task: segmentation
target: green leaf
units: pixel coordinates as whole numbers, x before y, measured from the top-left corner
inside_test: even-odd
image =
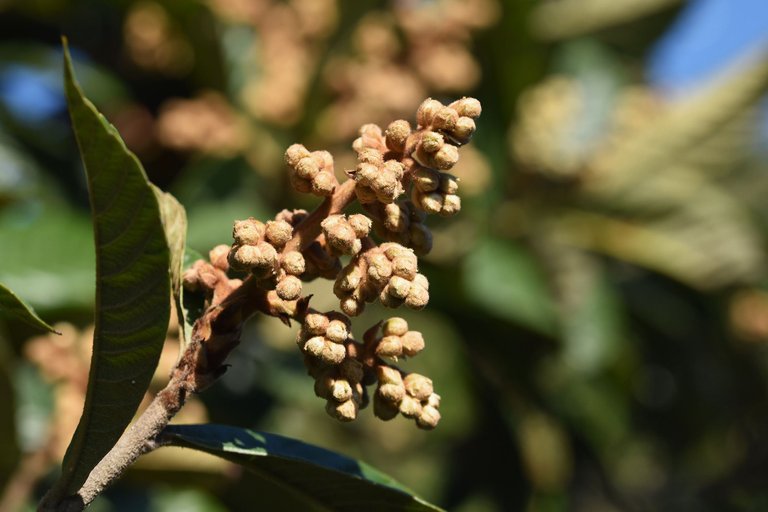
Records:
[[[28,325],[44,331],[58,333],[55,329],[42,320],[35,312],[9,289],[0,283],[0,313],[16,319]]]
[[[281,436],[222,425],[170,425],[163,433],[172,445],[198,449],[242,465],[273,486],[281,488],[289,495],[300,499],[303,503],[302,510],[352,512],[363,510],[370,512],[383,511],[437,511],[441,509],[418,498],[411,491],[388,476],[363,463],[319,447]]]
[[[489,239],[477,246],[465,260],[464,277],[464,286],[471,299],[481,306],[498,315],[535,331],[550,335],[556,332],[557,323],[554,304],[545,277],[530,254],[517,245]]]
[[[93,218],[97,268],[95,328],[92,360],[84,411],[64,459],[62,475],[52,492],[52,498],[73,494],[78,490],[93,468],[112,447],[130,422],[148,386],[159,358],[168,325],[171,294],[169,272],[171,261],[158,200],[139,161],[126,147],[116,131],[84,96],[75,79],[69,51],[64,41],[65,85],[71,119],[85,167]]]
[[[187,219],[185,209],[173,195],[162,191],[155,186],[151,185],[160,207],[161,218],[170,252],[170,266],[171,288],[173,295],[179,327],[180,350],[183,351],[191,334],[191,326],[186,323],[186,311],[183,305],[183,297],[182,276],[184,268],[185,251],[187,230]]]

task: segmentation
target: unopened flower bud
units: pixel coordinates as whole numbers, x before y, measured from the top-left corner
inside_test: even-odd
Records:
[[[405,335],[408,331],[408,325],[405,319],[398,317],[391,317],[383,324],[382,328],[382,332],[384,336],[401,336]]]
[[[420,416],[422,412],[422,406],[419,400],[410,396],[406,394],[402,399],[399,405],[400,413],[404,416],[408,418],[416,418]]]
[[[401,152],[405,149],[405,144],[411,132],[411,128],[408,122],[404,120],[398,120],[391,123],[385,131],[385,138],[387,147],[392,151]]]
[[[330,394],[333,400],[340,402],[344,402],[352,398],[352,388],[350,384],[347,380],[342,378],[343,379],[336,379],[333,383],[331,387]]]
[[[343,345],[326,340],[324,340],[324,345],[323,349],[318,357],[326,363],[330,365],[336,365],[341,363],[346,358],[346,351]]]
[[[414,189],[413,200],[414,204],[415,204],[429,214],[434,214],[440,212],[442,208],[443,196],[439,193],[435,192],[427,193],[421,193],[416,189]]]
[[[381,339],[376,347],[376,355],[383,357],[387,357],[398,358],[402,353],[402,343],[399,336],[386,336]]]
[[[417,310],[423,309],[427,304],[429,300],[429,292],[421,286],[415,283],[411,283],[410,289],[405,299],[406,306],[412,309]]]
[[[228,254],[230,250],[229,245],[221,244],[216,246],[209,251],[209,260],[213,266],[225,272],[229,271]]]
[[[293,235],[293,227],[288,222],[280,220],[282,221],[267,221],[265,229],[265,235],[268,241],[276,247],[282,247],[290,240]]]
[[[429,405],[422,406],[422,411],[420,415],[416,418],[416,422],[419,427],[426,430],[430,430],[435,428],[438,424],[441,418],[440,413],[438,409]]]
[[[348,357],[341,364],[339,368],[341,375],[345,377],[350,383],[359,383],[362,381],[364,373],[362,363],[356,359]]]
[[[482,109],[481,104],[477,99],[469,97],[464,97],[463,99],[457,100],[450,104],[450,107],[454,109],[461,116],[465,116],[474,119],[480,116]]]
[[[417,266],[417,260],[413,254],[409,254],[408,257],[401,257],[395,258],[392,262],[392,270],[393,274],[411,281],[416,274],[418,269]]]
[[[261,251],[254,245],[240,245],[230,252],[230,264],[237,270],[246,270],[254,267],[257,261],[260,261],[261,255]]]
[[[233,237],[237,245],[256,245],[263,237],[265,228],[263,223],[251,217],[244,220],[236,220],[233,227]]]
[[[413,283],[425,289],[425,290],[429,290],[429,283],[426,277],[422,274],[418,274],[413,278]]]
[[[445,144],[444,139],[442,135],[436,132],[432,131],[427,131],[423,133],[421,140],[421,146],[424,151],[428,153],[435,153]]]
[[[325,337],[329,340],[335,343],[340,344],[344,343],[347,339],[349,335],[346,324],[340,320],[331,320],[325,333]]]
[[[439,408],[441,399],[440,395],[434,393],[428,397],[427,402],[428,405],[435,408]]]
[[[449,194],[444,197],[442,207],[439,213],[442,216],[449,216],[455,214],[459,212],[461,208],[461,200],[459,196],[454,194]]]
[[[374,415],[379,418],[385,421],[388,421],[394,418],[398,415],[399,411],[398,403],[390,401],[377,393],[374,396],[373,407]]]
[[[361,214],[354,214],[349,216],[347,220],[350,226],[354,231],[357,238],[363,238],[369,234],[372,225],[372,221],[366,216]]]
[[[458,148],[456,146],[449,144],[444,144],[434,156],[434,162],[436,167],[441,170],[447,170],[453,167],[458,162],[459,158]]]
[[[336,419],[345,422],[353,421],[357,416],[359,406],[355,401],[351,399],[339,404],[337,404],[331,401],[327,402],[326,407],[327,413]]]
[[[385,255],[380,253],[375,253],[368,258],[368,276],[376,283],[384,285],[388,281],[392,274],[392,265]]]
[[[401,207],[401,206],[395,203],[391,203],[384,206],[384,224],[387,229],[394,232],[402,233],[408,228],[410,221]]]
[[[413,183],[417,189],[423,192],[431,192],[438,189],[440,182],[440,173],[432,169],[424,167],[418,167],[414,172],[412,176]]]
[[[434,392],[432,380],[420,374],[412,373],[404,378],[403,382],[407,393],[411,396],[421,401],[426,400]]]
[[[305,342],[303,347],[304,351],[310,354],[315,357],[320,358],[325,348],[326,342],[324,338],[320,336],[316,336],[309,339]]]
[[[439,101],[429,98],[420,105],[417,112],[417,120],[420,127],[425,127],[431,125],[433,117],[439,109],[443,108],[443,106]]]
[[[309,333],[316,336],[319,335],[324,335],[328,328],[329,324],[329,320],[327,316],[319,313],[310,313],[305,316],[304,325],[304,329]]]
[[[401,336],[401,340],[403,349],[403,354],[409,357],[413,357],[423,350],[425,346],[425,342],[421,333],[417,331],[409,331]]]
[[[432,126],[437,129],[450,132],[449,131],[453,130],[459,117],[458,113],[453,108],[447,107],[441,107],[434,115],[432,121]]]
[[[290,251],[283,254],[281,264],[282,268],[286,271],[287,274],[298,276],[304,273],[306,265],[305,260],[301,252],[297,251]]]
[[[292,301],[297,299],[301,296],[302,284],[298,277],[291,275],[287,275],[277,283],[275,290],[280,298],[287,301]]]
[[[451,137],[461,144],[466,144],[472,137],[476,129],[476,124],[472,118],[464,116],[459,118],[451,133]]]
[[[387,286],[388,294],[395,298],[400,299],[404,299],[408,296],[411,289],[411,282],[404,278],[394,275],[390,279]]]
[[[319,174],[321,169],[316,160],[308,156],[300,160],[295,167],[296,175],[300,178],[306,180],[312,180]]]
[[[285,155],[285,160],[288,165],[294,168],[302,158],[309,157],[310,153],[303,145],[299,144],[293,144],[286,150]]]
[[[340,301],[340,307],[344,313],[350,316],[356,316],[361,315],[365,308],[365,303],[355,298],[350,296],[345,298]]]
[[[331,172],[324,171],[317,174],[314,178],[311,183],[313,193],[320,196],[331,196],[338,183],[335,177]]]
[[[400,371],[396,369],[388,366],[380,365],[376,367],[377,377],[380,385],[389,384],[394,384],[399,386],[403,386],[403,380]]]
[[[449,174],[442,173],[440,177],[438,190],[444,194],[456,194],[459,186],[457,178]]]

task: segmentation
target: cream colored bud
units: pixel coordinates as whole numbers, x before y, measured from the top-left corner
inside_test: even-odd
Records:
[[[458,148],[456,146],[449,144],[444,144],[434,156],[434,162],[436,167],[441,170],[447,170],[453,167],[458,162],[459,158]]]
[[[340,402],[344,402],[351,399],[353,394],[351,385],[347,380],[342,378],[343,379],[336,379],[333,383],[331,387],[330,394],[333,400]]]
[[[419,126],[424,127],[428,126],[432,123],[432,119],[439,109],[443,108],[443,105],[439,101],[429,98],[420,105],[417,111],[417,119]]]
[[[375,354],[381,357],[389,357],[396,358],[402,355],[402,343],[399,336],[386,336],[380,340],[376,347]]]
[[[403,354],[409,357],[413,357],[423,350],[425,346],[425,342],[421,333],[417,331],[409,331],[401,336],[401,340],[403,348]]]
[[[278,261],[278,255],[276,249],[270,244],[266,242],[259,242],[256,247],[259,249],[259,255],[254,263],[251,267],[258,270],[271,269],[277,265]]]
[[[411,250],[397,243],[385,243],[380,246],[385,255],[389,260],[393,260],[398,257],[406,257],[410,254],[412,254]]]
[[[411,282],[408,280],[398,276],[393,275],[390,279],[387,285],[387,293],[393,297],[399,299],[405,299],[409,295],[411,288]]]
[[[428,405],[435,408],[439,408],[441,400],[441,399],[440,395],[434,393],[428,397],[427,401],[427,405]]]
[[[424,288],[418,284],[412,283],[405,299],[406,306],[412,309],[417,310],[423,309],[427,304],[429,300],[429,292]]]
[[[450,194],[445,196],[444,195],[442,207],[439,213],[442,216],[448,216],[453,215],[459,212],[461,208],[461,200],[459,196],[454,194]]]
[[[359,130],[359,134],[364,137],[380,138],[382,136],[382,132],[381,128],[377,125],[373,123],[369,123],[361,126]]]
[[[228,245],[222,244],[216,246],[209,251],[209,260],[213,266],[225,272],[229,270],[228,255],[230,248]]]
[[[443,195],[437,192],[425,193],[414,188],[413,193],[413,202],[427,213],[434,214],[440,212],[442,208]]]
[[[395,308],[399,307],[404,303],[404,299],[395,297],[389,294],[389,290],[388,286],[383,289],[379,295],[379,300],[381,304],[385,307],[390,308]]]
[[[394,404],[398,404],[406,395],[405,389],[402,383],[399,384],[393,383],[387,384],[380,384],[377,389],[376,394],[388,402]]]
[[[307,353],[312,355],[312,356],[320,358],[324,350],[326,345],[326,340],[320,336],[316,336],[309,339],[304,343],[303,350]]]
[[[283,254],[281,264],[282,267],[288,274],[298,276],[305,272],[306,265],[305,260],[301,252],[297,251],[290,251]]]
[[[398,317],[392,317],[385,321],[382,327],[382,332],[384,336],[401,336],[405,335],[408,331],[408,325],[406,320],[402,318]]]
[[[410,222],[407,216],[401,207],[401,206],[395,203],[390,203],[385,206],[384,211],[384,225],[388,230],[400,233],[404,232],[409,226]]]
[[[459,118],[451,133],[451,137],[461,144],[465,144],[470,141],[476,129],[476,125],[473,119],[464,116]]]
[[[317,162],[314,158],[308,156],[300,160],[295,167],[296,175],[300,178],[307,180],[311,180],[315,178],[320,172],[320,167]]]
[[[394,418],[398,415],[399,411],[398,403],[394,403],[381,396],[377,393],[374,397],[373,402],[373,407],[374,415],[380,419],[388,421]]]
[[[384,254],[378,252],[371,255],[367,258],[368,264],[368,276],[376,283],[382,285],[388,281],[392,274],[392,265],[391,263]]]
[[[278,296],[282,299],[288,301],[292,301],[297,299],[301,296],[302,286],[300,279],[292,275],[288,275],[278,282],[275,289]]]
[[[230,253],[230,264],[237,270],[246,270],[255,266],[261,259],[261,251],[257,246],[253,245],[241,245],[232,248],[234,249]]]
[[[341,291],[350,292],[359,287],[363,276],[360,268],[356,265],[352,265],[345,268],[338,280],[338,287]]]
[[[233,237],[236,244],[243,245],[256,245],[262,238],[264,234],[264,224],[252,217],[244,220],[235,220],[233,228]]]
[[[422,274],[417,274],[412,281],[414,285],[417,285],[425,289],[425,290],[429,290],[429,283],[427,277]]]
[[[340,302],[340,307],[344,313],[350,316],[356,316],[361,315],[365,308],[365,303],[353,297],[345,297]]]
[[[351,227],[354,231],[357,238],[363,238],[368,235],[371,229],[372,223],[371,219],[364,215],[360,214],[353,214],[348,217],[348,222]]]
[[[431,192],[437,190],[440,184],[440,173],[432,169],[424,167],[418,167],[414,172],[412,176],[412,180],[415,186],[419,191],[426,192]]]
[[[333,173],[333,158],[330,152],[323,150],[311,152],[311,157],[316,161],[318,165],[321,170],[326,170]]]
[[[416,418],[416,422],[418,427],[426,430],[430,430],[435,428],[438,424],[441,418],[440,411],[439,413],[438,409],[429,405],[427,405],[422,407],[422,411],[420,415]]]
[[[338,183],[334,175],[330,172],[326,171],[322,171],[315,176],[311,183],[313,194],[321,196],[331,196]]]
[[[287,221],[267,221],[265,229],[265,235],[268,241],[276,247],[282,247],[293,237],[293,228]]]
[[[422,412],[422,406],[419,400],[412,397],[406,394],[400,402],[399,407],[400,413],[404,416],[408,418],[416,418],[420,416]]]
[[[285,160],[288,165],[292,167],[296,167],[298,163],[302,158],[309,157],[310,153],[303,145],[299,144],[293,144],[286,150],[285,155]]]
[[[414,373],[411,373],[404,378],[403,382],[407,393],[411,396],[421,401],[427,400],[434,390],[432,380],[422,375]]]
[[[355,401],[350,399],[345,402],[338,404],[332,401],[328,401],[326,404],[326,411],[329,415],[342,422],[348,422],[356,419],[359,406]]]
[[[432,131],[427,131],[422,134],[421,141],[421,148],[427,153],[433,154],[437,152],[445,143],[444,139],[442,135],[436,132]]]
[[[334,319],[329,322],[329,325],[325,333],[325,336],[328,340],[338,344],[342,344],[346,341],[349,335],[348,331],[347,326],[343,321]]]
[[[453,130],[459,118],[459,114],[453,108],[447,107],[442,107],[434,114],[431,125],[437,129],[449,132]]]
[[[398,276],[408,280],[412,280],[416,274],[418,269],[417,266],[417,258],[412,254],[409,255],[395,258],[392,262],[392,271],[395,276]]]
[[[335,365],[339,364],[346,358],[346,348],[341,344],[335,343],[325,340],[324,346],[319,358],[323,360],[326,364]]]
[[[320,336],[324,335],[328,328],[329,324],[329,320],[326,315],[319,313],[310,313],[305,316],[304,323],[304,328],[309,333],[316,336]]]
[[[450,104],[450,107],[454,109],[460,116],[464,116],[475,119],[481,115],[482,109],[481,104],[477,99],[469,97],[465,97]]]
[[[314,387],[314,392],[316,396],[321,398],[330,399],[331,397],[331,390],[335,380],[332,376],[330,372],[326,371],[320,376],[315,380]]]
[[[376,366],[377,378],[381,385],[388,384],[395,384],[399,386],[403,386],[403,381],[401,372],[395,368],[383,365]]]
[[[339,369],[342,375],[351,383],[360,383],[362,380],[364,375],[363,364],[356,359],[348,357],[340,365]]]
[[[444,194],[456,194],[458,190],[459,186],[458,179],[450,174],[445,173],[441,173],[440,177],[438,190]]]
[[[385,132],[385,138],[387,147],[392,151],[401,152],[405,149],[405,145],[408,137],[411,133],[411,128],[408,122],[404,120],[398,120],[391,123],[387,128]]]

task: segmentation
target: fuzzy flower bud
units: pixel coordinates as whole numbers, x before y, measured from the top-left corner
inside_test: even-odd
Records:
[[[264,224],[252,217],[245,220],[239,220],[235,221],[233,229],[233,237],[236,244],[241,245],[255,245],[262,240],[265,230]]]
[[[276,247],[282,247],[290,240],[293,235],[293,227],[287,222],[283,220],[278,220],[274,221],[267,221],[265,229],[265,237],[270,243]]]
[[[406,142],[408,137],[411,133],[411,128],[409,123],[404,120],[398,120],[391,123],[386,129],[385,134],[386,145],[390,150],[401,153],[404,151]]]

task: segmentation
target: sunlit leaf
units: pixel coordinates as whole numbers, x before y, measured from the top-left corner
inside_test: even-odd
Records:
[[[388,476],[363,463],[324,449],[282,436],[222,425],[173,425],[166,428],[164,436],[173,445],[198,449],[224,458],[242,465],[274,486],[283,489],[287,496],[300,500],[303,505],[302,510],[352,512],[363,510],[372,512],[381,511],[436,511],[440,509],[415,496],[411,491]]]

